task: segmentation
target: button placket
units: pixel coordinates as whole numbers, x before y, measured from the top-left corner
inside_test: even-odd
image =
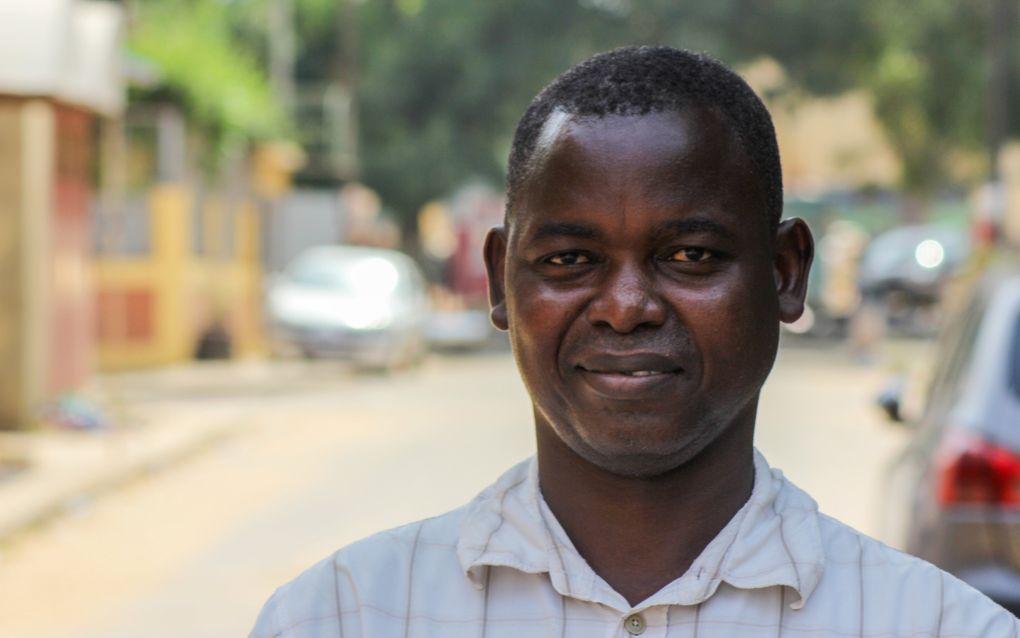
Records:
[[[623,622],[624,629],[631,635],[637,636],[643,634],[646,628],[646,622],[642,614],[636,613],[626,617]]]

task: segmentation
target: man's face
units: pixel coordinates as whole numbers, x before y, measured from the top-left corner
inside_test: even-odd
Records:
[[[646,476],[665,472],[693,458],[727,428],[739,423],[752,428],[759,391],[772,365],[777,347],[779,320],[799,303],[780,303],[784,288],[791,287],[766,217],[763,191],[738,140],[720,116],[704,108],[681,112],[564,120],[556,133],[544,135],[534,156],[539,159],[521,192],[508,228],[490,233],[487,252],[496,324],[509,329],[517,363],[534,404],[538,428],[548,428],[578,456],[600,467],[623,475]]]

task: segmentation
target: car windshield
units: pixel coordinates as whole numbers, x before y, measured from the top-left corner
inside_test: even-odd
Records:
[[[298,260],[287,271],[287,276],[290,281],[303,286],[326,289],[340,294],[356,296],[384,296],[392,294],[396,290],[400,278],[398,269],[392,262],[381,257],[354,258],[332,257],[311,257]]]

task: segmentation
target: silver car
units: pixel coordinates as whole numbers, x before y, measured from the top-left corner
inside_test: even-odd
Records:
[[[899,540],[907,550],[951,572],[1020,617],[1020,267],[998,266],[982,277],[947,325],[940,342],[933,375],[920,416],[911,422],[911,443],[891,471],[887,485],[887,529],[903,531]],[[894,392],[884,398],[883,406],[892,418],[899,418],[899,399]]]
[[[425,332],[429,311],[425,280],[416,264],[407,256],[396,251],[354,246],[323,246],[309,249],[295,258],[271,284],[266,298],[274,339],[296,346],[307,357],[334,357],[348,359],[362,366],[377,368],[393,368],[411,364],[421,359],[427,348]]]

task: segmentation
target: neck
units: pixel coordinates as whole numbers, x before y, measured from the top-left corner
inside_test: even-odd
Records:
[[[539,422],[537,428],[539,476],[543,497],[579,552],[599,575],[632,605],[636,605],[682,575],[748,499],[754,482],[753,449],[754,412],[752,408],[748,417],[732,424],[694,458],[663,474],[648,478],[633,478],[614,474],[583,459],[567,446],[547,423]]]

